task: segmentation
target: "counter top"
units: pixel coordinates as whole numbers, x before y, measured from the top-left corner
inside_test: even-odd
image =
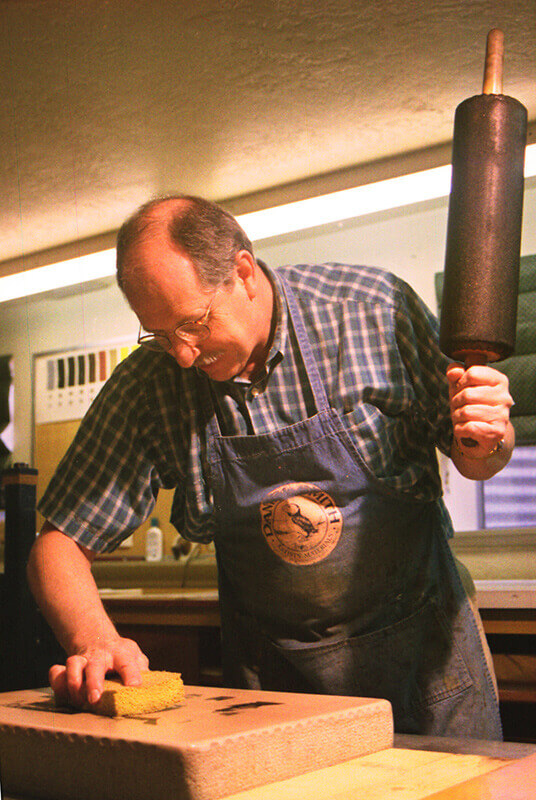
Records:
[[[412,749],[446,753],[484,756],[495,759],[520,759],[536,753],[536,743],[530,743],[459,738],[449,737],[402,734],[395,734],[393,747],[408,750]]]
[[[515,608],[536,609],[536,580],[476,580],[475,584],[478,608]]]
[[[117,600],[149,601],[160,604],[176,601],[185,602],[206,602],[213,603],[218,601],[218,591],[216,586],[188,586],[181,588],[175,588],[167,586],[142,586],[121,588],[111,587],[99,587],[99,593],[102,599]],[[510,608],[515,609],[536,609],[536,580],[495,580],[485,581],[475,581],[477,603],[480,609]]]
[[[215,558],[207,555],[197,556],[194,551],[194,556],[184,557],[179,560],[163,560],[158,562],[136,561],[109,561],[97,559],[93,562],[92,571],[98,587],[108,590],[129,588],[153,590],[165,589],[171,592],[185,587],[192,588],[208,588],[215,589],[217,585],[217,570]]]
[[[177,588],[161,587],[107,588],[99,588],[99,594],[105,608],[116,625],[157,626],[169,628],[175,626],[186,627],[199,626],[204,627],[220,627],[220,620],[218,590],[214,587],[195,587]],[[140,631],[122,634],[138,640]]]
[[[102,600],[126,600],[130,599],[137,600],[144,600],[162,604],[170,601],[193,602],[218,602],[218,592],[217,588],[211,588],[187,587],[174,590],[167,588],[137,587],[139,588],[99,588],[99,594]]]

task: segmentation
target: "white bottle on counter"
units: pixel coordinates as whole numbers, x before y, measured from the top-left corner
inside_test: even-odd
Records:
[[[151,520],[151,524],[146,533],[145,540],[145,557],[147,561],[161,561],[163,556],[163,533],[159,526],[159,520],[154,516]]]

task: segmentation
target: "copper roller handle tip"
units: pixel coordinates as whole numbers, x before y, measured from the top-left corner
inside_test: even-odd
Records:
[[[504,51],[504,37],[503,32],[499,29],[491,29],[488,34],[487,39],[482,94],[503,94],[503,73]]]

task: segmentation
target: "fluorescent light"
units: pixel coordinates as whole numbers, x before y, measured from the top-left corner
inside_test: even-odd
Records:
[[[533,144],[526,147],[525,154],[525,165],[524,174],[525,178],[533,177],[536,176],[536,144]]]
[[[450,192],[451,165],[446,165],[320,196],[236,216],[252,241],[256,241],[325,224],[359,217],[376,212],[401,207],[419,202],[448,196]],[[115,249],[107,250],[0,278],[0,302],[106,277],[112,276],[115,272]],[[525,178],[534,177],[536,173],[536,144],[526,147],[525,166]]]
[[[380,211],[401,207],[422,201],[446,197],[450,194],[451,166],[446,165],[320,196],[290,203],[275,207],[241,215],[237,219],[253,242],[279,235],[348,219],[352,219]],[[536,145],[529,145],[525,152],[525,178],[536,176]]]
[[[81,284],[86,282],[111,276],[115,273],[115,248],[98,252],[44,266],[31,269],[0,278],[0,303],[10,300],[73,285]]]
[[[423,171],[295,202],[238,216],[237,219],[253,241],[257,241],[278,235],[329,223],[358,217],[380,211],[399,207],[425,200],[434,199],[449,195],[450,189],[451,166],[449,165]]]

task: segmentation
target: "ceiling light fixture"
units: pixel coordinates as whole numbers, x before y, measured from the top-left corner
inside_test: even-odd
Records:
[[[446,165],[389,179],[253,212],[237,215],[237,219],[253,242],[257,242],[269,238],[330,223],[347,220],[420,202],[449,196],[450,191],[451,165]],[[107,277],[115,274],[115,250],[113,248],[76,258],[20,272],[0,278],[0,303],[10,300]],[[536,144],[526,147],[525,168],[525,178],[536,176]]]
[[[257,241],[288,233],[321,225],[355,218],[380,211],[392,209],[423,201],[447,196],[450,192],[451,166],[447,165],[327,194],[245,214],[236,217],[252,241]]]
[[[86,255],[19,272],[0,278],[0,303],[11,300],[100,279],[112,276],[115,272],[115,247]]]

